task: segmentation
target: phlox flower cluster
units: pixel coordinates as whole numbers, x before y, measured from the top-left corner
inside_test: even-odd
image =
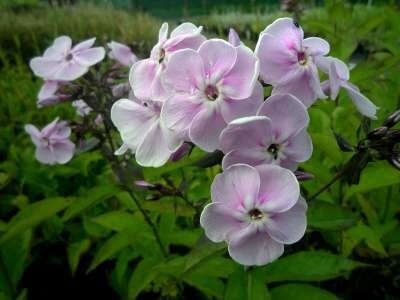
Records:
[[[222,173],[216,176],[211,188],[211,203],[205,206],[200,219],[206,235],[213,242],[227,242],[230,257],[244,265],[265,265],[283,254],[285,245],[297,242],[305,234],[307,204],[300,194],[299,182],[294,174],[299,164],[311,158],[313,147],[308,131],[309,117],[307,109],[317,101],[329,98],[335,101],[341,87],[345,90],[359,112],[368,118],[375,119],[378,108],[350,82],[350,72],[345,63],[329,55],[331,45],[320,37],[305,37],[301,26],[291,18],[280,18],[268,26],[260,34],[254,51],[243,43],[232,28],[227,41],[215,38],[207,39],[202,33],[202,28],[190,23],[183,23],[169,33],[168,23],[164,23],[160,28],[158,40],[147,59],[138,59],[128,46],[113,41],[108,44],[110,50],[108,57],[117,61],[119,66],[130,67],[129,82],[121,82],[113,86],[110,92],[116,100],[112,105],[109,117],[119,133],[122,141],[115,154],[134,153],[137,163],[144,167],[159,167],[170,161],[176,161],[189,153],[193,144],[206,152],[223,152]],[[72,46],[69,37],[58,37],[43,56],[32,60],[31,67],[35,74],[43,78],[45,82],[39,94],[39,107],[71,100],[79,115],[85,117],[96,111],[96,107],[87,105],[84,98],[79,97],[79,82],[71,83],[87,73],[90,67],[101,61],[105,55],[103,47],[93,47],[94,38]],[[37,159],[44,163],[64,163],[72,157],[73,145],[68,138],[70,133],[65,123],[56,121],[39,131],[31,125],[26,128],[37,148]],[[265,99],[263,88],[269,84],[272,88],[271,95]],[[321,83],[320,72],[325,73],[328,79]],[[75,100],[65,91],[77,91]]]

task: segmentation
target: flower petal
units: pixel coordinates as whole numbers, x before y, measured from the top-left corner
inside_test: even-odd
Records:
[[[50,59],[54,59],[57,60],[61,59],[66,56],[69,51],[71,48],[72,42],[70,37],[66,36],[60,36],[54,40],[53,45],[47,49],[44,53],[43,57]]]
[[[125,66],[130,66],[137,61],[137,58],[133,53],[130,47],[121,43],[115,42],[116,41],[111,41],[108,45],[108,46],[111,50],[111,52],[109,52],[109,57],[116,60],[121,64]]]
[[[328,54],[330,50],[330,46],[328,42],[321,38],[315,37],[310,37],[303,40],[303,45],[312,56],[321,56],[326,55]]]
[[[210,203],[204,207],[200,217],[200,225],[205,229],[205,234],[211,241],[216,242],[220,242],[225,240],[229,237],[230,233],[235,231],[239,231],[244,224],[234,217],[229,209],[224,205],[220,203]]]
[[[286,157],[294,161],[298,162],[302,162],[307,161],[311,157],[313,150],[313,146],[311,138],[307,132],[305,128],[298,133],[290,138],[284,148],[283,151]]]
[[[105,53],[105,49],[102,47],[96,47],[94,48],[84,49],[74,53],[74,60],[78,62],[80,64],[84,66],[89,67],[99,62],[104,59]]]
[[[256,167],[260,175],[261,183],[260,182],[259,204],[262,210],[273,213],[279,213],[288,210],[295,205],[300,195],[300,191],[299,184],[294,174],[290,171],[284,168],[274,165],[261,165]]]
[[[181,35],[193,35],[201,33],[202,27],[198,27],[195,25],[189,22],[184,22],[175,28],[171,33],[170,37],[173,38],[177,37]]]
[[[264,116],[254,116],[250,117],[245,117],[237,119],[229,123],[227,127],[222,131],[220,138],[220,145],[223,152],[226,153],[236,149],[244,149],[260,147],[267,145],[271,142],[272,138],[272,134],[271,121],[268,117]]]
[[[232,69],[236,62],[237,56],[237,51],[232,45],[225,41],[221,39],[212,39],[204,42],[199,48],[198,52],[202,59],[203,60],[205,72],[209,78],[213,81],[215,81],[211,83],[215,84],[223,75],[227,73]]]
[[[260,176],[256,169],[248,165],[242,164],[235,164],[226,169],[223,173],[218,175],[215,177],[211,187],[211,194],[212,202],[218,203],[222,203],[228,206],[237,208],[242,205],[244,201],[254,201],[258,196],[260,185]]]
[[[277,94],[269,97],[259,108],[257,115],[268,117],[271,121],[272,131],[276,139],[283,141],[287,139],[287,138],[296,134],[308,125],[309,121],[309,115],[304,105],[295,97],[289,94]]]
[[[265,154],[265,148],[259,147],[255,148],[251,148],[247,149],[247,148],[233,150],[227,153],[223,158],[222,165],[223,171],[232,165],[240,163],[246,164],[252,166],[257,166],[262,164],[266,164],[271,162],[271,156]]]
[[[230,43],[234,46],[236,47],[237,46],[241,45],[241,41],[236,31],[232,28],[230,28],[228,38],[229,43]]]
[[[76,53],[77,52],[83,50],[85,50],[91,48],[94,44],[96,40],[96,38],[95,37],[86,40],[79,43],[73,47],[72,52]]]
[[[266,232],[258,231],[249,232],[251,231],[246,228],[241,231],[235,238],[229,241],[228,250],[231,257],[237,262],[243,265],[250,266],[254,265],[261,266],[271,262],[275,260],[283,254],[284,250],[283,244],[279,243],[272,239]]]
[[[40,162],[44,164],[55,164],[56,160],[53,150],[52,152],[48,146],[40,146],[36,148],[35,155],[36,159]]]
[[[221,112],[223,117],[226,122],[229,122],[235,119],[248,116],[254,116],[262,103],[264,99],[263,92],[263,88],[260,82],[257,81],[253,89],[252,95],[248,98],[240,100],[229,99],[225,99],[219,103]]]
[[[130,71],[129,77],[129,81],[134,92],[135,96],[141,99],[151,99],[152,87],[153,82],[157,72],[157,62],[149,59],[144,59],[146,60],[141,60],[135,63],[132,67]]]
[[[258,60],[253,53],[248,47],[244,46],[239,46],[241,47],[236,47],[237,55],[236,61],[233,67],[224,76],[221,83],[221,92],[229,98],[234,99],[244,99],[250,97],[252,93],[259,74],[259,65]]]
[[[71,160],[74,154],[75,149],[75,145],[70,141],[68,140],[64,140],[53,145],[53,152],[56,163],[57,162],[60,164],[64,164]]]
[[[290,45],[291,43],[295,43],[296,47],[300,47],[299,41],[303,40],[304,34],[302,28],[291,18],[285,17],[283,18],[279,18],[273,22],[273,23],[266,27],[263,33],[265,33],[282,38],[282,40],[286,41],[286,45]]]
[[[375,120],[377,119],[376,115],[377,111],[379,108],[372,103],[368,98],[359,92],[358,88],[351,84],[347,82],[346,83],[342,85],[344,89],[345,88],[349,95],[353,103],[361,114],[371,119]]]
[[[73,60],[70,60],[72,61],[62,63],[57,70],[51,77],[53,79],[63,81],[71,81],[75,80],[83,75],[88,71],[88,67],[82,65],[78,63]]]
[[[136,159],[138,164],[144,167],[159,167],[165,164],[168,160],[172,153],[169,147],[168,141],[162,128],[160,122],[155,122],[152,126],[146,133],[143,139],[137,148],[136,153]]]
[[[205,151],[210,152],[214,151],[220,147],[219,142],[219,137],[222,131],[227,125],[217,107],[215,106],[203,106],[202,110],[196,115],[190,125],[189,130],[189,136],[191,141],[200,148]]]
[[[32,142],[37,146],[43,145],[42,144],[42,139],[40,131],[39,132],[38,128],[31,124],[26,124],[24,128],[26,132],[30,135]]]
[[[133,101],[128,99],[121,99],[114,103],[111,109],[111,119],[118,130],[124,143],[128,145],[131,150],[135,151],[137,147],[141,142],[149,129],[156,121],[157,117],[153,111],[148,108]]]
[[[307,222],[306,215],[307,205],[304,199],[300,197],[296,204],[293,207],[286,211],[272,216],[267,219],[267,231],[270,236],[276,241],[280,243],[288,244],[292,244],[300,240],[304,235],[306,230]]]
[[[60,61],[47,58],[43,57],[38,57],[31,59],[31,60],[29,64],[31,69],[34,73],[36,76],[41,77],[45,79],[53,79],[53,75],[57,72],[62,64]]]
[[[164,22],[160,28],[159,32],[159,36],[158,38],[159,42],[165,41],[167,39],[168,35],[168,31],[169,27],[167,22]]]

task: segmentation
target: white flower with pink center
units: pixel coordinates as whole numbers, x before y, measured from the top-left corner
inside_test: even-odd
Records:
[[[284,251],[284,244],[291,244],[297,242],[304,235],[306,228],[306,213],[307,205],[300,195],[299,185],[295,176],[291,171],[274,165],[264,165],[256,168],[243,164],[236,164],[226,169],[223,173],[216,176],[212,185],[211,192],[212,202],[205,207],[201,215],[200,223],[209,239],[214,242],[227,241],[229,254],[238,263],[249,266],[254,265],[263,265],[273,261],[282,255]]]

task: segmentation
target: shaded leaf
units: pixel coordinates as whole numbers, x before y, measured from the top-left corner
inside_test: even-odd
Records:
[[[270,292],[273,300],[286,300],[290,299],[303,300],[340,300],[335,295],[327,291],[311,285],[309,284],[292,283],[290,284],[284,284],[274,288]]]
[[[312,228],[316,229],[329,230],[339,230],[353,226],[355,224],[355,220],[354,216],[352,212],[336,204],[321,201],[317,202],[313,202],[309,204],[307,214],[307,219],[308,225]]]
[[[80,241],[69,245],[68,245],[67,249],[68,259],[72,275],[74,275],[77,269],[82,254],[89,250],[90,244],[90,240],[88,239],[84,239]]]

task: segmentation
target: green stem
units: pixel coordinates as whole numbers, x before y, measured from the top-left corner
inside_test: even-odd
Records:
[[[308,200],[311,201],[313,200],[321,194],[328,189],[337,181],[344,175],[347,170],[347,168],[345,167],[340,171],[326,184],[315,193],[312,196],[308,197]]]

